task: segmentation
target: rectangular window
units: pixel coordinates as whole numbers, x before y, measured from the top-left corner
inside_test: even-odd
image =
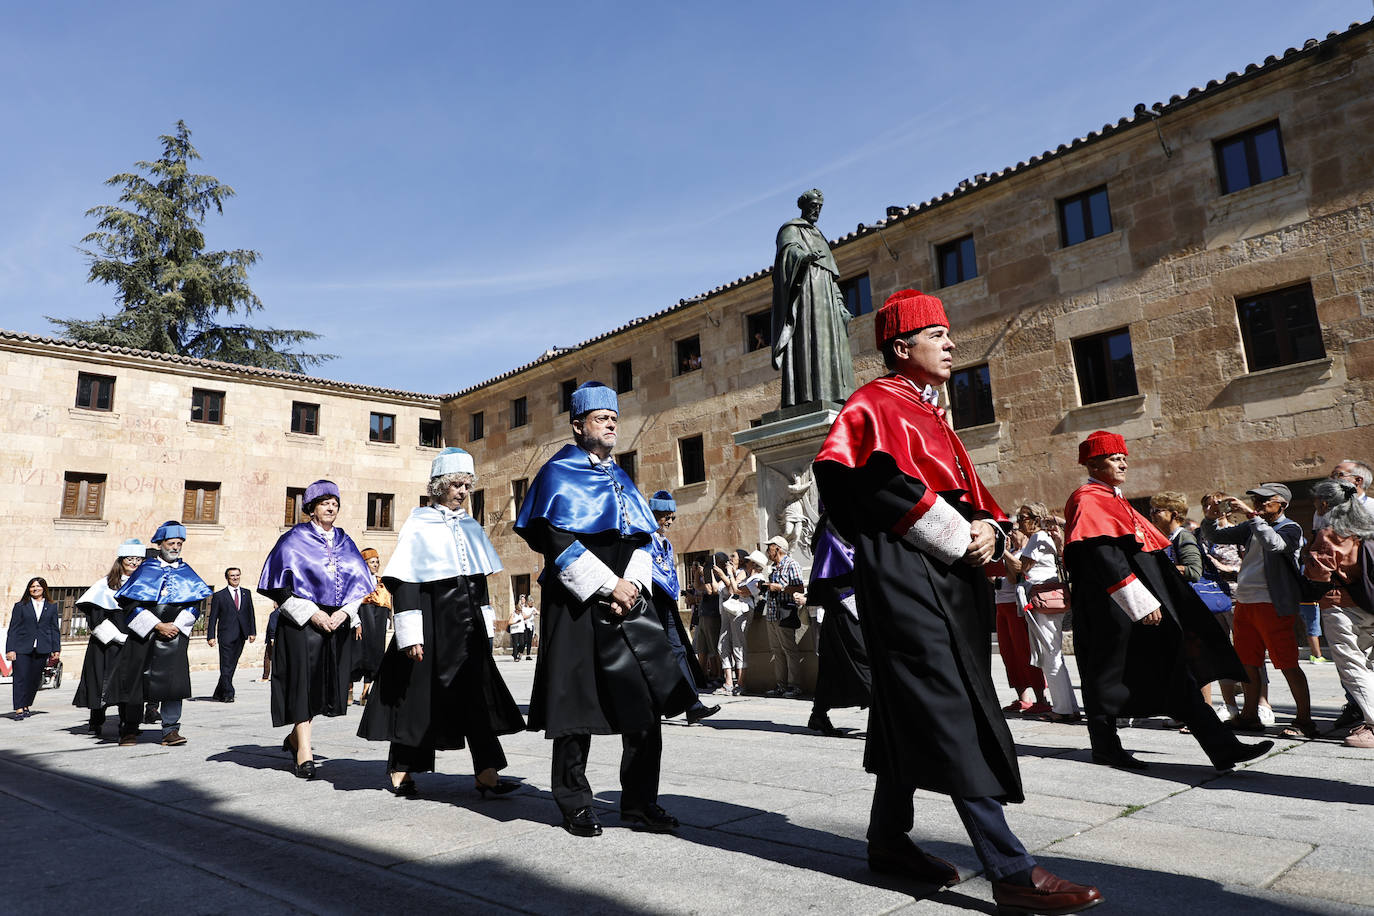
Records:
[[[975,253],[974,238],[971,235],[937,246],[936,253],[940,286],[947,287],[978,276]]]
[[[193,388],[191,407],[191,421],[213,424],[222,424],[225,392]]]
[[[1252,372],[1325,357],[1325,353],[1312,290],[1309,282],[1297,286],[1237,299],[1237,308],[1248,368]]]
[[[746,352],[750,352],[771,347],[771,339],[772,323],[771,310],[765,310],[745,316],[745,344]]]
[[[1125,328],[1074,340],[1073,351],[1080,392],[1080,402],[1084,405],[1136,395],[1138,391],[1129,330]]]
[[[218,522],[218,515],[220,491],[220,482],[185,481],[182,517],[184,523],[214,524]]]
[[[637,451],[630,451],[616,457],[616,461],[625,472],[632,482],[637,485]]]
[[[865,273],[849,279],[840,281],[839,290],[844,299],[847,308],[855,316],[871,312],[873,308],[869,275]]]
[[[995,420],[988,364],[959,369],[952,373],[948,385],[954,428],[958,429],[989,424]]]
[[[577,387],[577,382],[576,378],[564,380],[560,385],[560,412],[567,413],[571,411],[572,401],[572,396]]]
[[[103,516],[103,499],[107,475],[66,472],[64,476],[64,486],[61,513],[62,518],[99,519]]]
[[[395,415],[371,412],[369,423],[369,442],[395,443]]]
[[[470,415],[470,426],[469,441],[476,441],[481,440],[484,436],[484,414],[481,410]]]
[[[529,482],[527,478],[520,478],[512,481],[512,493],[515,510],[515,514],[518,514],[526,496]]]
[[[284,526],[291,527],[306,520],[304,512],[304,488],[287,487],[285,497],[285,509],[283,521]]]
[[[114,377],[104,376],[79,372],[75,406],[88,409],[107,411],[112,410],[113,394],[115,381]]]
[[[522,396],[511,401],[511,410],[510,425],[512,429],[525,426],[528,422],[527,397]]]
[[[291,432],[312,435],[318,435],[318,425],[319,405],[301,402],[292,402],[291,427]]]
[[[394,498],[393,494],[373,493],[368,493],[367,500],[367,515],[366,528],[371,529],[392,530],[392,514]]]
[[[419,422],[419,444],[423,447],[438,448],[442,446],[442,421],[437,419],[421,418]]]
[[[628,359],[614,363],[614,379],[616,393],[622,393],[632,391],[634,387],[634,379],[632,361]]]
[[[676,365],[676,374],[679,375],[698,370],[702,367],[701,351],[699,336],[695,335],[688,338],[677,341],[675,345]]]
[[[1079,194],[1059,200],[1058,207],[1061,232],[1061,246],[1066,247],[1113,232],[1106,185]]]
[[[681,582],[684,590],[691,589],[697,592],[697,598],[703,593],[703,586],[711,580],[709,569],[713,561],[713,552],[709,550],[685,552],[679,555],[684,576]]]
[[[1274,121],[1216,142],[1215,149],[1222,195],[1229,194],[1283,176],[1287,173],[1285,156],[1278,122]]]
[[[704,443],[701,435],[680,439],[679,443],[682,477],[682,483],[686,485],[706,481],[706,471],[704,457]]]
[[[485,493],[484,489],[479,489],[472,492],[470,499],[471,516],[481,525],[485,525]]]

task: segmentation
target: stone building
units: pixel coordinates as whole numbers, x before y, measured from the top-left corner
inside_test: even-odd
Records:
[[[1161,489],[1182,490],[1196,506],[1203,491],[1218,487],[1237,493],[1262,479],[1293,482],[1297,493],[1343,456],[1374,457],[1374,151],[1374,23],[1367,22],[1188,91],[1000,172],[978,175],[925,204],[889,208],[885,218],[831,242],[852,308],[851,342],[861,383],[882,371],[872,340],[871,307],[899,288],[914,287],[938,293],[954,322],[957,371],[947,390],[953,418],[983,477],[1006,507],[1030,497],[1059,507],[1082,478],[1075,447],[1085,433],[1103,427],[1125,434],[1133,454],[1128,496],[1144,499]],[[444,398],[442,411],[449,440],[474,451],[481,473],[486,525],[513,578],[537,574],[536,561],[510,530],[521,489],[545,459],[568,440],[566,394],[581,381],[599,379],[621,390],[621,456],[643,491],[671,488],[680,504],[674,538],[679,554],[758,544],[757,481],[753,457],[731,439],[778,405],[776,376],[768,361],[770,270],[760,271]],[[760,260],[770,257],[769,239],[760,239]],[[1297,504],[1293,515],[1306,524],[1311,514]]]
[[[175,356],[0,332],[0,372],[5,378],[0,418],[7,433],[0,445],[0,514],[6,547],[0,558],[5,593],[4,618],[31,576],[42,576],[69,599],[108,571],[118,542],[134,536],[146,543],[161,521],[180,518],[188,528],[187,560],[208,583],[221,589],[225,567],[240,566],[247,586],[255,585],[264,559],[278,536],[299,517],[300,497],[308,483],[323,476],[338,482],[344,496],[339,523],[362,546],[373,546],[387,556],[402,522],[424,493],[430,462],[442,444],[438,398]],[[260,629],[271,606],[259,600]]]

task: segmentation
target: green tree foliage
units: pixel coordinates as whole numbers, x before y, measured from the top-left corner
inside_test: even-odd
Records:
[[[141,161],[135,164],[142,173],[115,174],[105,184],[122,188],[119,206],[97,206],[85,214],[98,218],[98,229],[81,239],[90,262],[88,281],[113,285],[121,310],[95,320],[49,318],[67,337],[86,342],[129,347],[299,373],[333,356],[292,351],[292,347],[321,335],[305,330],[260,329],[244,324],[219,324],[218,315],[244,315],[264,307],[247,283],[248,270],[260,257],[255,250],[207,251],[201,227],[211,207],[222,214],[224,201],[236,192],[212,176],[191,173],[190,162],[201,157],[190,141],[191,131],[179,120],[174,135],[162,135],[163,156],[155,162]]]

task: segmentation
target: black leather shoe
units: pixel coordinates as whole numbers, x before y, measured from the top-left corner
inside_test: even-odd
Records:
[[[840,734],[829,718],[827,712],[813,712],[809,719],[807,726],[809,730],[815,731],[828,736],[835,736]]]
[[[418,797],[418,789],[416,783],[410,778],[405,778],[398,784],[391,783],[390,778],[390,774],[388,774],[387,788],[393,795],[403,798],[414,798]]]
[[[1269,752],[1274,746],[1274,742],[1270,740],[1265,740],[1252,745],[1237,744],[1224,758],[1213,760],[1213,764],[1216,769],[1223,772],[1233,769],[1236,764],[1255,759]]]
[[[634,830],[648,832],[671,832],[679,827],[679,821],[656,804],[652,803],[642,809],[632,810],[621,810],[620,815],[621,822],[627,825]]]
[[[1340,729],[1347,729],[1359,724],[1363,721],[1363,714],[1358,705],[1349,701],[1343,708],[1331,727],[1331,732]]]
[[[698,707],[688,710],[686,714],[686,719],[689,725],[694,724],[715,714],[720,711],[721,705],[715,705],[709,706],[699,705]]]
[[[316,778],[316,766],[313,760],[309,760],[295,765],[293,772],[299,778],[308,780]]]
[[[593,837],[602,835],[602,827],[591,807],[587,806],[565,815],[561,825],[563,829],[574,836],[587,837]]]
[[[1094,764],[1109,766],[1117,769],[1138,771],[1148,769],[1148,764],[1139,760],[1123,749],[1119,749],[1111,752],[1092,751],[1091,759]]]
[[[873,872],[901,876],[925,883],[948,887],[958,883],[960,878],[957,868],[948,861],[924,852],[905,834],[890,842],[875,843],[870,840],[867,851],[868,866]]]
[[[520,781],[500,779],[492,786],[484,783],[474,775],[475,788],[484,800],[489,793],[499,797],[515,791],[521,786]]]
[[[994,901],[999,908],[999,913],[1018,914],[1048,914],[1052,916],[1075,913],[1088,909],[1102,902],[1103,897],[1095,886],[1077,884],[1058,877],[1039,866],[1034,866],[1031,872],[1031,885],[1027,886],[1012,884],[1008,882],[993,882]]]

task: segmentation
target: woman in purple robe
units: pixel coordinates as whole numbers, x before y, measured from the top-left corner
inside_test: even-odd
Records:
[[[273,727],[294,726],[283,743],[283,750],[294,754],[294,774],[303,779],[315,778],[315,768],[311,744],[311,721],[315,715],[337,716],[346,714],[355,645],[361,634],[359,607],[374,586],[372,574],[352,538],[334,524],[340,508],[340,491],[332,481],[320,480],[307,487],[303,508],[310,519],[282,534],[265,562],[257,591],[279,605],[280,614],[272,659],[271,711]]]

